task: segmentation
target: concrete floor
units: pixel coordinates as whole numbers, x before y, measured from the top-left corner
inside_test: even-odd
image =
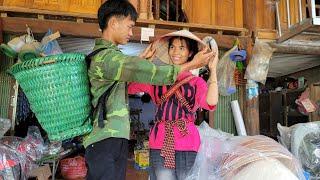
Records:
[[[136,170],[134,167],[134,161],[129,159],[128,162],[126,176],[126,180],[148,180],[148,172],[145,170]]]

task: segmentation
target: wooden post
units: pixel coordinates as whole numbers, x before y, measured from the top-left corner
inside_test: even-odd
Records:
[[[153,6],[153,0],[149,0],[149,4],[148,2],[149,6],[148,10],[149,8],[148,16],[149,14],[148,18],[149,20],[153,20],[154,19],[153,14],[152,8]]]
[[[156,0],[155,3],[155,12],[156,10],[155,15],[155,19],[158,20],[160,19],[160,0]]]
[[[142,19],[147,19],[148,17],[148,6],[149,0],[140,0],[140,13],[139,18]]]
[[[212,128],[214,128],[214,111],[209,111],[209,126]]]
[[[180,21],[179,20],[179,0],[176,0],[176,22]]]
[[[166,4],[167,14],[167,21],[169,21],[169,17],[171,16],[169,16],[170,10],[170,5],[169,0],[167,0]]]
[[[3,24],[1,16],[0,19],[0,44],[3,43]]]
[[[256,16],[257,14],[256,0],[243,0],[243,5],[244,23],[244,27],[248,29],[249,30],[249,34],[248,35],[253,38],[252,39],[248,39],[247,46],[246,45],[247,57],[247,63],[248,63],[252,55],[252,51],[254,43],[253,42],[256,30],[257,20]],[[255,135],[259,134],[260,129],[259,124],[259,97],[255,97],[251,99],[248,98],[248,92],[246,92],[245,101],[246,108],[244,110],[244,120],[246,128],[247,134],[250,135]]]
[[[245,116],[244,120],[246,129],[248,135],[257,135],[260,133],[260,129],[259,110],[259,96],[249,99],[248,97],[249,95],[247,90],[246,93],[246,101]],[[248,43],[247,50],[246,48],[247,54],[247,61],[251,59],[252,56],[253,44],[252,40],[250,39]]]
[[[257,15],[256,0],[243,0],[243,5],[244,23],[244,27],[248,29],[249,31],[249,35],[253,35],[251,34],[256,31],[256,26],[257,22],[256,15]]]
[[[139,0],[129,0],[129,1],[135,8],[138,13],[139,7],[138,9],[139,5]]]

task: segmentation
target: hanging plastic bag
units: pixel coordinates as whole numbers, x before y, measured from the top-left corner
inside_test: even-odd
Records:
[[[234,72],[236,68],[236,63],[231,60],[230,55],[236,48],[237,50],[237,46],[234,46],[231,50],[227,51],[219,61],[217,66],[217,70],[218,84],[219,94],[224,96],[228,96],[236,92],[236,87],[234,79]]]
[[[269,62],[275,49],[273,48],[267,43],[257,40],[256,41],[253,50],[252,58],[250,60],[248,65],[246,69],[245,78],[246,79],[255,80],[253,81],[259,82],[263,84],[265,84],[269,68]]]

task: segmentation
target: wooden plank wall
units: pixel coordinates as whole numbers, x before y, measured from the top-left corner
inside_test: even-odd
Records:
[[[281,30],[286,31],[288,29],[288,25],[287,10],[286,0],[280,0],[279,7]],[[297,0],[289,0],[290,16],[290,21],[291,25],[295,24],[299,22],[299,5]],[[302,19],[306,18],[307,14],[306,15],[307,7],[307,1],[305,0],[301,0],[302,4]]]
[[[256,0],[256,21],[257,28],[262,29],[269,29],[273,30],[276,29],[275,23],[276,25],[275,12],[275,7],[273,3],[271,1],[267,0]]]
[[[183,0],[183,7],[190,23],[198,23],[215,25],[233,27],[243,27],[243,4],[242,0],[187,0]]]
[[[0,1],[1,5],[8,6],[21,7],[35,9],[39,9],[56,11],[69,12],[81,13],[96,14],[97,11],[99,7],[103,1],[99,0],[53,0],[47,1],[49,0],[0,0]],[[3,3],[1,3],[1,1],[3,1]]]

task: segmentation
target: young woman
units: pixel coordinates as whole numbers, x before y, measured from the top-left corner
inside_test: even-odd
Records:
[[[207,83],[201,78],[194,75],[190,72],[181,72],[178,76],[175,84],[168,86],[160,86],[137,83],[131,83],[129,86],[129,94],[134,94],[138,92],[144,92],[149,94],[157,107],[155,115],[155,125],[151,130],[149,138],[150,154],[150,165],[155,174],[157,180],[181,180],[185,179],[189,170],[193,166],[200,143],[200,138],[199,133],[194,123],[197,109],[201,108],[213,111],[218,100],[218,91],[217,84],[216,69],[218,58],[218,49],[214,48],[215,56],[209,61],[210,77]],[[207,53],[208,49],[204,43],[198,38],[188,31],[183,30],[168,34],[164,36],[154,44],[156,47],[156,57],[166,63],[177,65],[182,65],[196,58],[201,58],[202,54]]]

